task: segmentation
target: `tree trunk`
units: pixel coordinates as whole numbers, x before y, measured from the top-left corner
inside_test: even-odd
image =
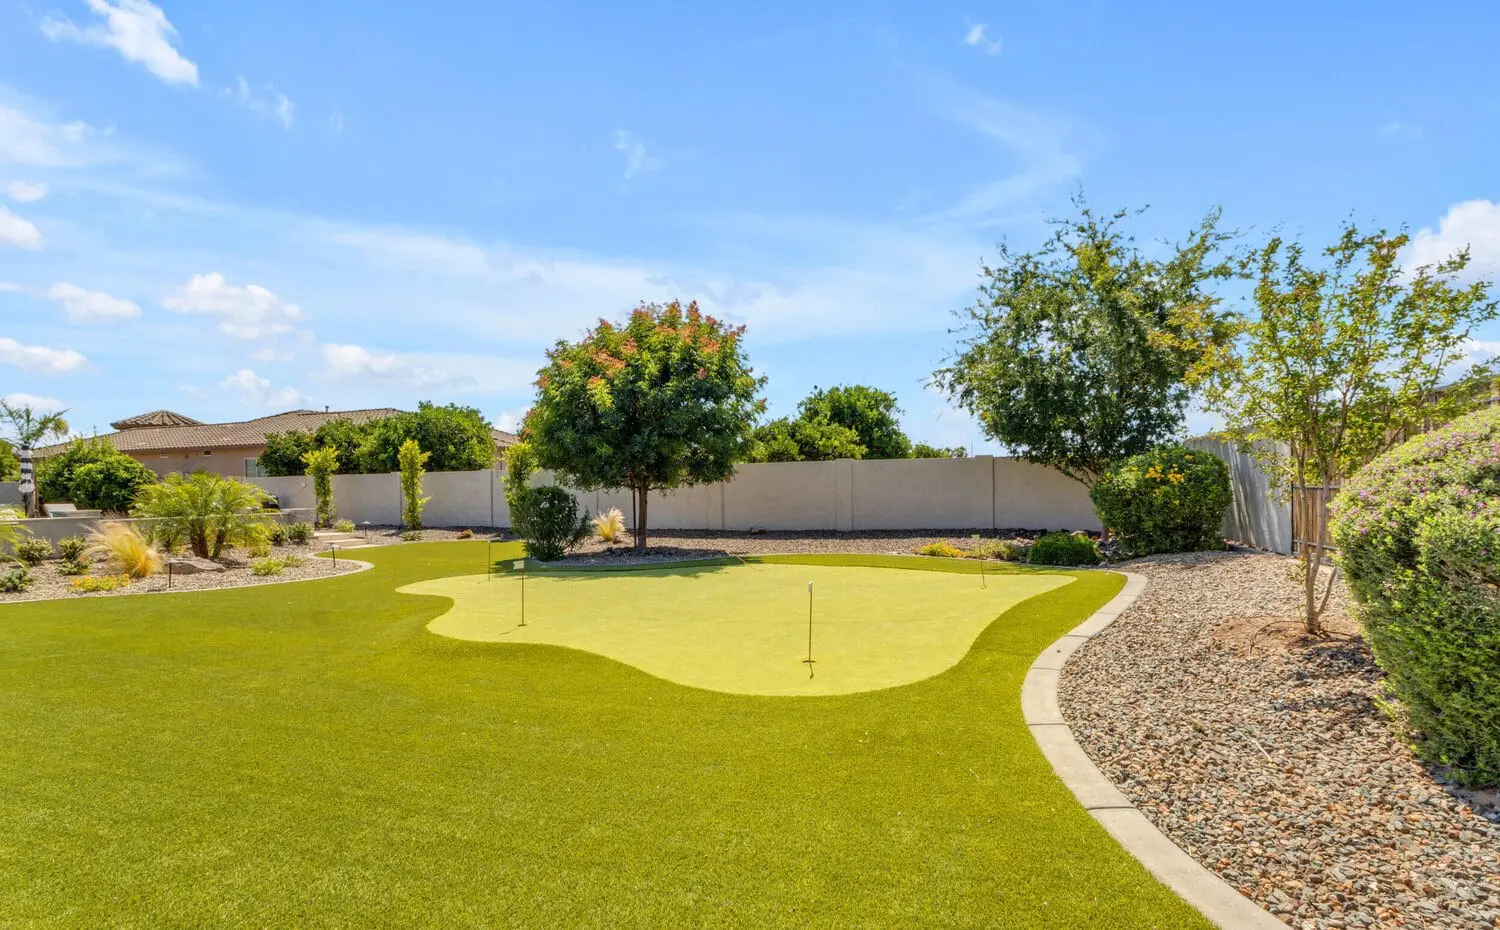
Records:
[[[636,525],[634,529],[635,552],[644,554],[647,547],[647,519],[649,495],[649,488],[644,487],[634,490],[637,495],[636,518]]]
[[[1321,611],[1316,594],[1317,582],[1322,563],[1324,526],[1326,519],[1324,504],[1325,487],[1320,485],[1311,509],[1312,513],[1310,538],[1303,541],[1305,614],[1305,629],[1309,635],[1321,635],[1322,631],[1320,615]],[[1304,501],[1306,498],[1306,488],[1304,488]]]

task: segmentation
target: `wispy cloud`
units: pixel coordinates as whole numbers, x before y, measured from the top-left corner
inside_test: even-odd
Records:
[[[300,406],[306,403],[306,398],[302,393],[294,388],[285,386],[279,388],[273,387],[270,380],[259,375],[252,369],[246,368],[229,375],[220,382],[221,387],[229,388],[236,391],[247,404],[258,407],[290,408]]]
[[[71,283],[61,282],[52,286],[46,293],[47,299],[62,306],[66,319],[74,323],[105,323],[126,321],[138,318],[142,314],[139,306],[128,300],[117,298],[103,292],[87,290]]]
[[[219,321],[219,331],[236,338],[255,339],[292,332],[305,315],[299,306],[283,301],[266,288],[256,285],[237,286],[229,284],[221,273],[213,272],[194,276],[162,301],[163,307],[179,313],[209,316]]]
[[[58,349],[42,346],[26,345],[7,337],[0,337],[0,363],[9,364],[27,372],[55,374],[76,371],[87,363],[86,357],[74,349]]]
[[[998,38],[991,39],[988,33],[988,25],[983,23],[974,23],[966,20],[967,28],[964,38],[964,44],[979,49],[988,55],[996,55],[1002,50],[1003,44],[1002,40]]]
[[[115,49],[128,61],[139,64],[166,83],[198,85],[198,67],[183,56],[176,46],[178,34],[161,9],[146,0],[84,0],[96,19],[88,25],[80,26],[70,20],[47,17],[41,23],[42,32],[52,41],[72,41]]]
[[[4,395],[5,402],[13,406],[26,406],[38,411],[54,412],[66,409],[67,405],[61,400],[48,396],[42,396],[24,392],[12,392]]]
[[[262,96],[253,85],[242,76],[237,76],[235,86],[222,88],[218,95],[229,98],[254,113],[271,115],[281,122],[285,129],[290,130],[295,122],[295,104],[283,93],[277,91],[274,84],[267,83],[261,86],[267,96]]]
[[[6,207],[0,205],[0,246],[8,246],[31,250],[40,248],[44,239],[37,227],[30,221],[13,213]]]
[[[649,154],[642,139],[635,133],[623,129],[615,131],[613,147],[623,154],[625,162],[623,176],[627,182],[639,175],[661,168],[663,163]]]
[[[48,191],[48,185],[41,182],[11,181],[5,188],[6,193],[12,200],[22,203],[36,202],[44,198]]]

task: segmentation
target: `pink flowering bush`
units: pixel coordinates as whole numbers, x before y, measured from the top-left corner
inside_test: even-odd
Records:
[[[1173,444],[1132,456],[1108,471],[1091,489],[1090,495],[1103,524],[1118,535],[1122,550],[1129,556],[1188,551],[1221,550],[1226,547],[1222,531],[1223,517],[1232,500],[1228,466],[1213,454]]]
[[[1349,483],[1333,505],[1332,533],[1368,643],[1386,675],[1386,689],[1399,703],[1418,752],[1468,785],[1500,784],[1500,407],[1464,417],[1445,429],[1412,440],[1370,464]]]

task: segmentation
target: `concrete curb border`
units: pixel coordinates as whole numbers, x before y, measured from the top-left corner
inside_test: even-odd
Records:
[[[1156,828],[1094,764],[1075,739],[1061,713],[1056,692],[1064,664],[1082,645],[1112,624],[1144,591],[1148,583],[1143,576],[1121,571],[1128,581],[1122,591],[1093,615],[1045,649],[1028,670],[1020,693],[1024,720],[1041,751],[1065,785],[1096,820],[1156,878],[1223,930],[1286,930],[1287,925],[1244,896],[1216,874],[1203,866]]]

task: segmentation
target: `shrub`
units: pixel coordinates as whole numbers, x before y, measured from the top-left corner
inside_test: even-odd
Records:
[[[145,578],[162,569],[164,562],[161,552],[132,527],[121,523],[106,523],[90,536],[89,556],[106,555],[112,567],[130,578]]]
[[[265,557],[253,560],[249,566],[252,573],[258,576],[269,576],[281,574],[287,566],[282,559]]]
[[[280,560],[285,567],[290,568],[297,567],[303,565],[306,560],[301,556],[295,553],[289,553],[280,557]]]
[[[1089,493],[1104,525],[1117,534],[1122,552],[1131,557],[1160,553],[1225,549],[1221,523],[1232,499],[1228,467],[1221,459],[1208,453],[1173,444],[1130,457],[1106,472],[1095,484]]]
[[[965,551],[948,541],[938,541],[919,546],[914,550],[918,555],[943,558],[965,558]]]
[[[590,521],[586,511],[581,512],[577,501],[563,488],[556,486],[545,486],[536,488],[529,488],[512,503],[512,521],[522,538],[528,556],[543,561],[553,561],[563,558],[567,550],[577,545],[588,534]]]
[[[36,538],[18,539],[13,546],[15,558],[31,568],[54,555],[51,543],[44,539]]]
[[[356,525],[353,520],[345,519],[339,519],[334,524],[334,529],[339,532],[344,533],[352,533],[356,531]]]
[[[262,558],[270,556],[272,549],[271,544],[267,541],[252,543],[246,546],[246,553],[249,558]]]
[[[419,530],[407,530],[400,533],[400,537],[403,541],[410,542],[419,541],[423,539],[425,535]]]
[[[34,580],[29,568],[23,564],[5,573],[0,575],[0,593],[18,593],[26,591],[30,587]]]
[[[36,465],[36,482],[41,501],[50,503],[68,501],[81,508],[120,512],[128,511],[141,489],[155,483],[158,477],[142,464],[120,451],[107,441],[100,439],[89,440],[79,439],[69,444],[65,451],[45,457]]]
[[[311,541],[314,531],[312,524],[302,521],[298,521],[286,525],[286,536],[289,542],[296,545],[306,545]]]
[[[1332,507],[1332,533],[1364,633],[1419,754],[1431,762],[1448,767],[1460,782],[1475,785],[1500,783],[1500,544],[1500,407],[1463,417],[1447,428],[1410,441],[1371,463],[1348,482]]]
[[[126,586],[132,581],[131,576],[124,574],[119,575],[86,576],[73,579],[70,586],[73,591],[80,593],[92,593],[117,590]]]
[[[596,515],[592,522],[596,538],[602,542],[609,543],[623,542],[626,530],[623,515],[619,508],[612,508],[608,511]]]
[[[425,504],[432,498],[422,496],[422,480],[425,473],[425,463],[430,459],[430,453],[423,452],[416,440],[408,439],[399,447],[398,454],[402,500],[402,523],[407,530],[421,530],[421,517]]]
[[[994,559],[1008,561],[1022,561],[1026,557],[1029,547],[1018,542],[1007,540],[981,540],[965,552],[966,557],[978,559]]]
[[[473,530],[468,528],[459,530],[454,537],[459,540],[464,540],[473,538],[474,534]]]
[[[270,498],[262,489],[245,482],[206,472],[197,472],[187,476],[172,474],[163,481],[143,489],[134,510],[137,515],[154,519],[153,534],[164,545],[185,541],[197,557],[218,559],[226,546],[251,545],[264,539],[265,525],[271,520],[263,507]]]
[[[78,560],[82,559],[89,546],[88,540],[80,536],[64,537],[58,541],[57,548],[59,555],[66,560]]]
[[[267,539],[274,546],[281,546],[286,544],[288,540],[288,529],[286,524],[279,522],[274,522],[268,525],[267,534]]]
[[[332,477],[338,466],[338,448],[329,446],[304,453],[303,460],[308,474],[313,477],[315,501],[315,524],[328,526],[336,518],[336,509],[333,498]]]
[[[1027,560],[1029,564],[1061,566],[1095,565],[1102,560],[1098,545],[1093,539],[1085,535],[1058,531],[1047,534],[1033,542],[1029,550]]]

